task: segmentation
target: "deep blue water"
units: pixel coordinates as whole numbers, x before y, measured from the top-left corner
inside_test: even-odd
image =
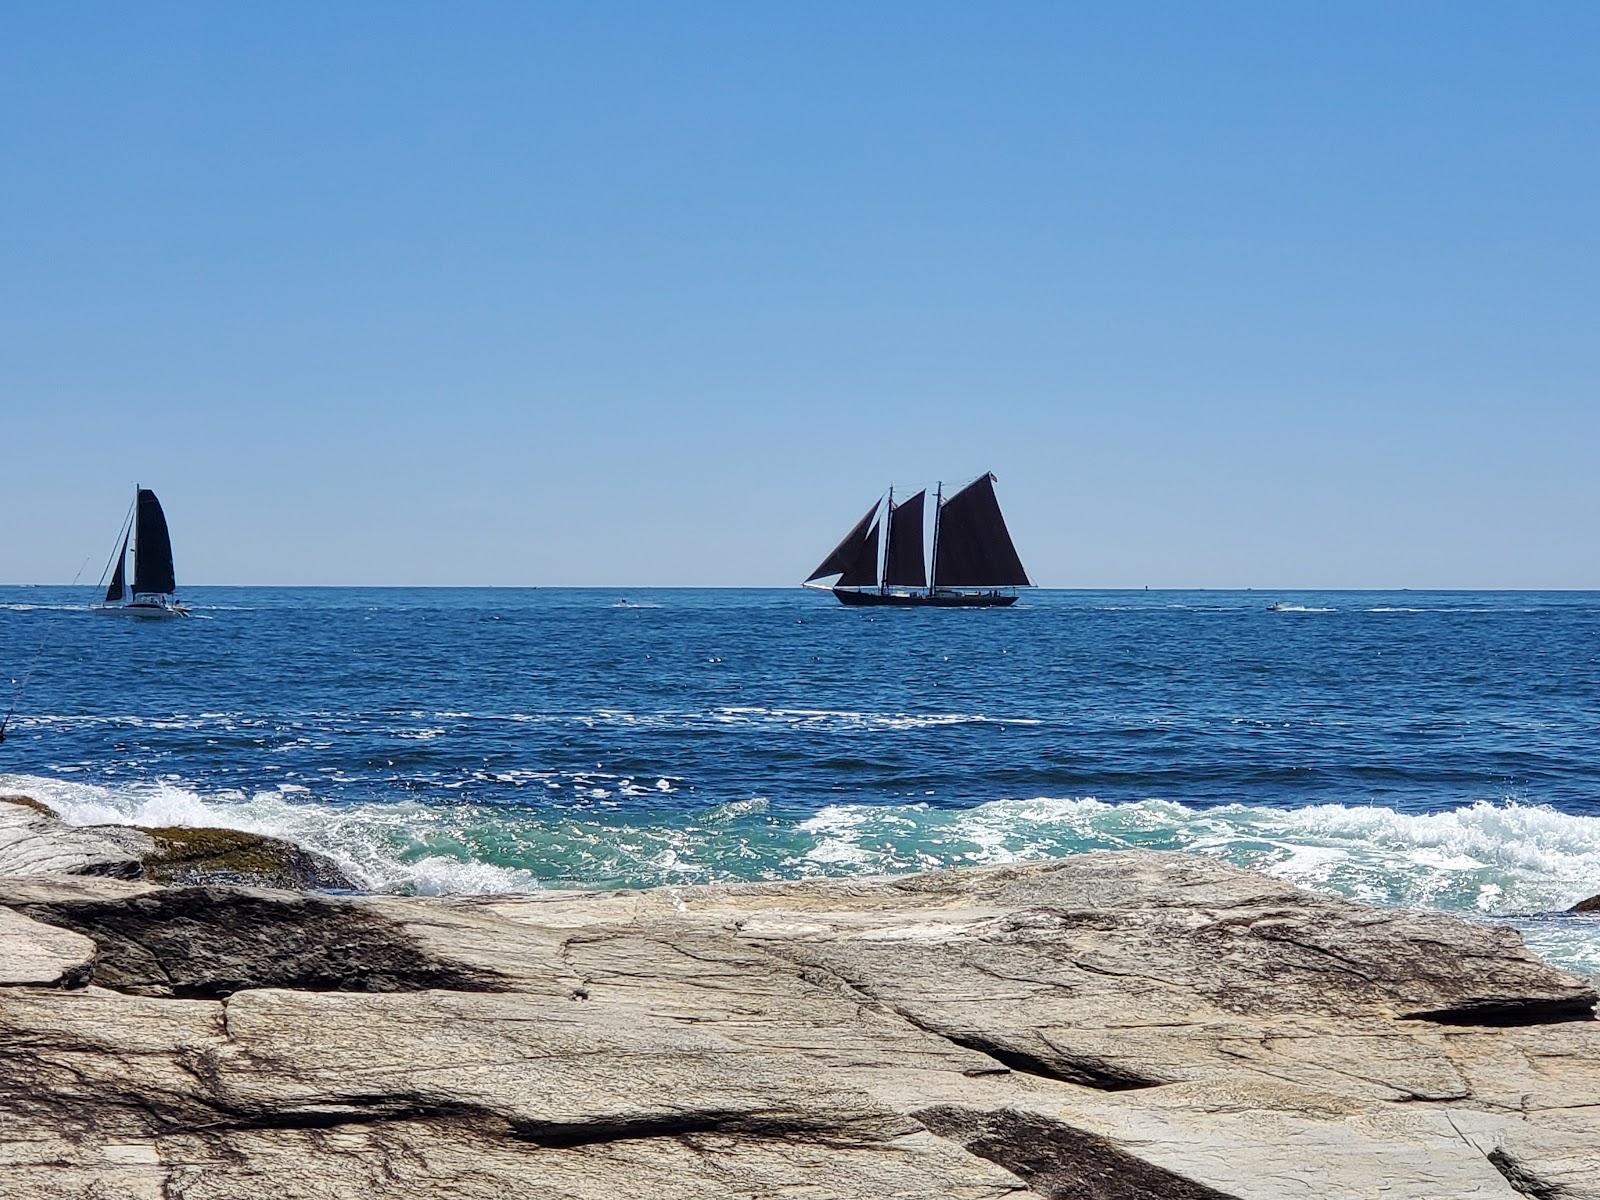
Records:
[[[0,588],[0,673],[20,678],[43,645],[0,759],[1,785],[34,791],[81,820],[208,820],[284,832],[334,853],[371,886],[431,889],[655,882],[899,869],[1118,845],[1180,846],[1213,852],[1355,895],[1491,913],[1554,906],[1600,889],[1600,593],[1436,593],[1033,592],[1010,611],[846,611],[823,593],[790,590],[186,589],[195,619],[152,625],[90,614],[84,589]]]

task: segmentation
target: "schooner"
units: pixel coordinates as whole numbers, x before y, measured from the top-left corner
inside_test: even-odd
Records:
[[[1032,586],[1014,546],[994,491],[995,476],[988,472],[945,499],[941,483],[936,489],[933,524],[931,581],[924,558],[925,488],[897,504],[891,487],[886,501],[880,498],[806,580],[806,586],[833,575],[838,579],[826,586],[843,604],[855,606],[934,607],[1005,607],[1017,601],[1015,588]],[[880,557],[880,528],[884,535]]]

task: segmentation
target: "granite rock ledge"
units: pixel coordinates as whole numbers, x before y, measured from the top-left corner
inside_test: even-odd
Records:
[[[1600,1199],[1600,1031],[1591,984],[1540,962],[1510,930],[1329,899],[1207,859],[1132,851],[895,878],[470,898],[346,897],[41,871],[0,876],[0,1193],[8,1197],[127,1197],[154,1200],[330,1200],[347,1197],[610,1197],[1087,1198],[1091,1200]],[[32,846],[35,866],[67,851]]]

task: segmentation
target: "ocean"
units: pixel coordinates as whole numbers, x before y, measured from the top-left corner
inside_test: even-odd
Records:
[[[1207,853],[1331,893],[1511,922],[1552,961],[1600,976],[1600,919],[1544,915],[1600,890],[1600,593],[1035,591],[1005,611],[846,610],[824,593],[783,590],[379,589],[188,588],[194,619],[151,624],[90,614],[87,589],[0,587],[0,679],[30,678],[0,755],[0,790],[32,793],[78,823],[219,824],[285,836],[331,856],[368,889],[430,893],[647,885],[897,872],[1136,846]]]

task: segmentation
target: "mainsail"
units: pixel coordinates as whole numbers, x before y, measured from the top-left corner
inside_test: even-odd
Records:
[[[880,505],[876,502],[807,579],[807,583],[831,575],[841,575],[836,586],[868,586],[877,584],[879,528],[875,518]]]
[[[933,569],[933,588],[983,588],[1031,586],[1008,531],[994,491],[994,475],[986,474],[942,503],[937,519]]]
[[[170,594],[176,591],[172,551],[167,524],[159,501],[152,490],[138,489],[136,516],[134,591],[135,595]]]
[[[884,584],[893,587],[925,587],[927,583],[923,536],[925,491],[921,491],[907,500],[892,506],[888,524],[888,545],[885,557]]]
[[[126,563],[129,533],[125,533],[120,549],[117,555],[115,569],[105,596],[105,603],[119,603],[125,598],[126,588]]]

